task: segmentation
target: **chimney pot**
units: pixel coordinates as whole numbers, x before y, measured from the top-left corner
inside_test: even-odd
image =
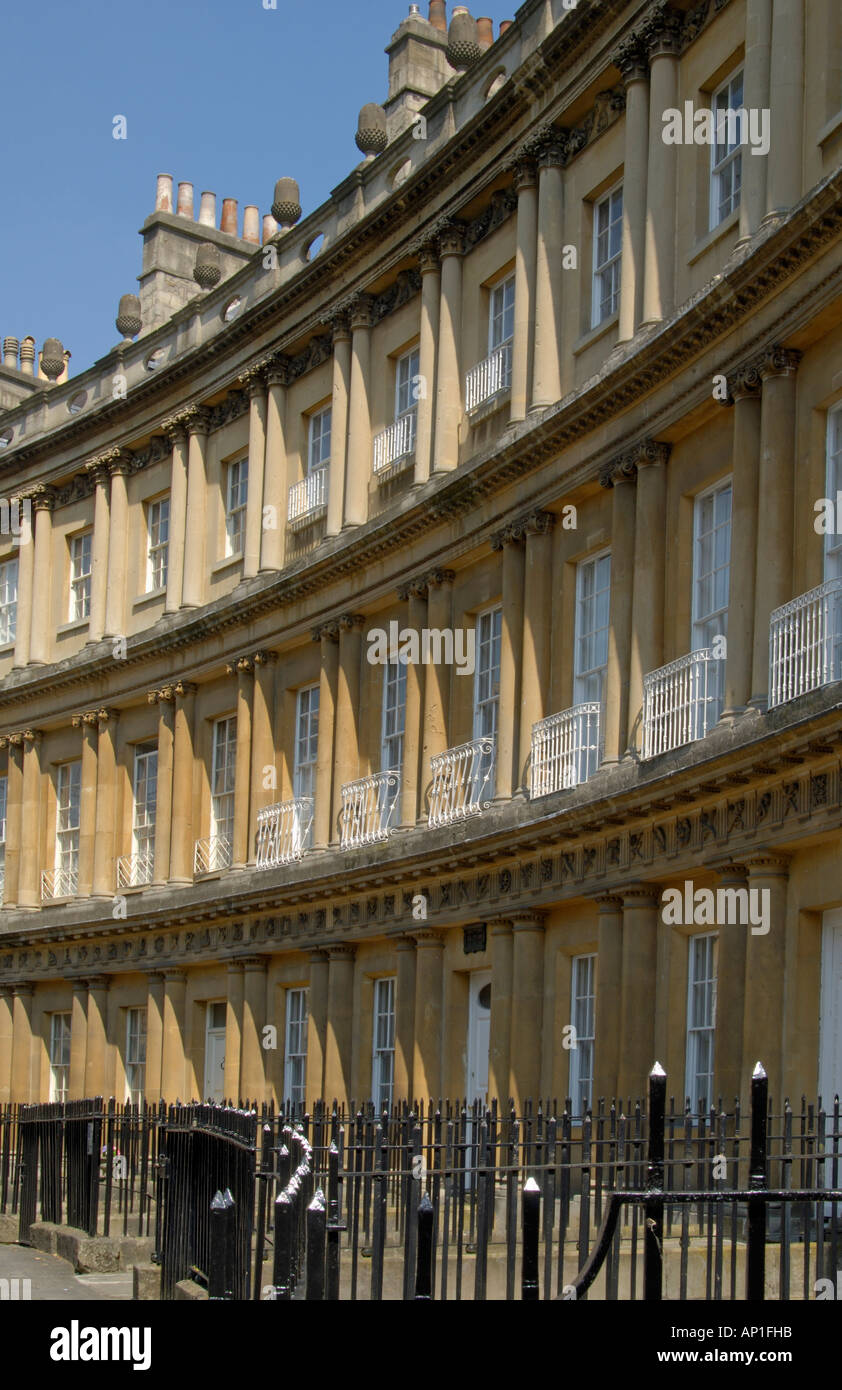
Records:
[[[3,338],[3,365],[17,369],[18,363],[19,342],[16,337],[10,335]]]
[[[479,17],[476,22],[477,24],[477,40],[481,49],[486,49],[494,43],[493,20],[487,17]]]
[[[172,212],[173,177],[168,174],[159,174],[157,177],[157,189],[156,196],[155,211]]]
[[[505,20],[500,22],[499,31],[499,37],[502,37],[513,25],[513,20]]]
[[[201,195],[198,222],[202,225],[216,227],[216,196],[214,192],[207,191],[203,191]]]
[[[263,245],[271,241],[277,233],[278,229],[278,224],[272,214],[264,214],[262,222],[262,237]]]
[[[243,239],[256,245],[260,244],[260,216],[258,207],[253,205],[247,205],[244,210],[243,233]]]
[[[429,15],[429,23],[443,32],[447,32],[446,0],[430,0]]]
[[[177,214],[192,219],[194,214],[193,199],[194,192],[192,183],[187,181],[178,183],[177,210]]]
[[[238,200],[231,198],[224,198],[222,205],[222,212],[220,228],[221,231],[236,236],[238,232]]]
[[[20,345],[20,370],[29,375],[34,375],[35,349],[35,340],[31,335],[24,338]]]

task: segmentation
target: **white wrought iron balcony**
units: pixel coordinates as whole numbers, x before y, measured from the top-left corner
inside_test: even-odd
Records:
[[[154,863],[154,854],[150,852],[128,855],[119,857],[117,861],[117,890],[145,886],[152,882]]]
[[[571,789],[588,780],[597,769],[600,759],[600,723],[601,707],[599,703],[582,703],[562,713],[553,715],[533,725],[531,756],[531,798],[543,797],[557,791]]]
[[[704,737],[717,722],[721,712],[720,679],[722,659],[712,654],[712,649],[700,649],[644,676],[642,759],[651,758]]]
[[[770,622],[770,663],[769,708],[777,706],[842,678],[842,579],[831,580],[773,611]]]
[[[491,801],[485,797],[493,785],[495,758],[495,741],[493,737],[483,737],[449,750],[431,759],[432,781],[428,825],[432,827],[449,824],[487,809]]]
[[[310,524],[326,511],[327,501],[329,469],[325,467],[319,467],[289,489],[288,520],[291,529],[297,529]]]
[[[341,845],[342,849],[350,849],[385,840],[389,837],[399,798],[401,777],[398,771],[386,771],[346,784],[342,788]]]
[[[75,897],[78,891],[78,868],[57,868],[53,870],[43,870],[41,877],[41,900],[54,900]]]
[[[257,845],[256,865],[258,869],[267,869],[299,860],[310,845],[310,837],[314,812],[314,801],[312,797],[294,799],[267,807],[258,813]]]
[[[207,873],[222,871],[230,867],[232,860],[232,845],[230,839],[223,835],[215,835],[206,838],[197,840],[194,849],[194,874],[199,875]]]
[[[510,340],[497,348],[485,359],[467,373],[465,390],[466,396],[466,410],[470,412],[511,388],[512,344]]]
[[[415,451],[417,427],[417,410],[414,408],[401,416],[394,423],[375,436],[373,442],[373,473],[380,478],[387,477],[399,471],[413,459]]]

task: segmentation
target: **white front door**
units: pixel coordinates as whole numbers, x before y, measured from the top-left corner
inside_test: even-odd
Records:
[[[206,1017],[205,1072],[204,1097],[209,1100],[220,1102],[224,1099],[226,1036],[225,1020],[226,1014],[226,1005],[224,1001],[208,1002]]]
[[[471,974],[469,982],[469,1018],[468,1029],[466,1098],[469,1106],[475,1099],[487,1103],[489,1071],[491,971],[478,971]]]
[[[842,1093],[842,908],[823,913],[819,1062],[819,1089],[825,1109],[832,1111],[834,1096]]]

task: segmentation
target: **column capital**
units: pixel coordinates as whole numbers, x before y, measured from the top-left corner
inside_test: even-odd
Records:
[[[164,978],[165,984],[178,984],[182,983],[186,984],[187,978],[187,974],[185,970],[177,967],[165,967],[162,972]]]
[[[16,997],[34,996],[34,982],[27,980],[20,980],[12,983],[11,988],[13,995]]]
[[[415,256],[419,263],[419,270],[422,275],[440,271],[440,260],[437,241],[433,236],[427,236],[415,242],[411,248],[411,254]]]
[[[517,194],[533,189],[537,186],[537,164],[531,152],[522,149],[515,157],[512,167],[513,177],[513,186]]]
[[[349,632],[362,629],[367,621],[363,615],[350,613],[344,613],[338,617],[338,623],[340,632]]]
[[[763,380],[776,376],[795,376],[803,356],[800,351],[775,345],[766,350],[757,358],[757,365]]]
[[[487,924],[488,930],[491,937],[511,936],[513,924],[511,917],[502,917],[493,920],[489,920]]]
[[[646,81],[649,75],[649,66],[646,42],[640,33],[632,33],[622,40],[612,56],[611,62],[619,70],[626,85],[636,81]]]
[[[526,931],[544,931],[545,925],[543,913],[527,910],[511,912],[510,917],[513,932]]]
[[[374,298],[369,294],[360,292],[352,301],[349,307],[350,328],[352,332],[362,329],[371,329],[374,325]]]
[[[423,928],[413,933],[418,948],[434,948],[443,949],[444,945],[444,939],[442,933],[432,928]]]
[[[92,975],[87,977],[87,983],[88,991],[108,991],[112,981],[109,975],[99,974],[101,975]]]
[[[426,597],[428,589],[428,584],[426,578],[419,577],[398,586],[397,590],[397,594],[400,601],[405,602],[412,596],[422,599]]]
[[[670,10],[665,0],[656,0],[654,7],[644,18],[639,31],[641,40],[645,44],[650,60],[660,56],[678,57],[681,49],[682,33],[682,16]]]
[[[570,151],[569,133],[558,127],[548,123],[539,127],[521,147],[535,162],[540,169],[566,165]]]
[[[644,439],[633,445],[628,454],[638,469],[653,465],[664,465],[668,462],[672,449],[672,445],[652,439]]]
[[[37,484],[28,490],[27,497],[35,511],[53,511],[56,504],[56,496],[55,489],[47,484]]]
[[[311,631],[311,637],[314,642],[319,642],[323,640],[338,643],[340,629],[338,619],[333,619],[316,626]]]
[[[438,226],[436,230],[439,255],[442,259],[449,256],[462,256],[465,251],[465,225],[445,218]]]
[[[591,900],[596,904],[600,915],[614,915],[621,912],[623,907],[623,899],[621,895],[608,892],[600,892],[593,895]]]
[[[198,689],[198,685],[192,682],[180,680],[174,684],[175,696],[180,699],[186,699],[191,696],[195,695]]]
[[[111,472],[107,459],[108,455],[102,455],[88,461],[84,465],[85,471],[92,482],[95,488],[104,487],[110,483]]]
[[[706,865],[714,871],[723,883],[734,882],[744,883],[748,876],[748,865],[741,860],[737,861],[727,858],[716,860],[707,860]]]
[[[356,946],[352,944],[343,944],[339,945],[332,945],[327,948],[330,961],[354,961],[356,954]]]
[[[633,883],[620,888],[620,892],[624,907],[646,907],[659,908],[661,900],[661,890],[659,884]]]
[[[71,984],[73,994],[86,994],[88,987],[88,978],[79,976],[68,977],[66,975],[64,978],[66,982]]]
[[[243,975],[244,963],[243,959],[234,957],[227,960],[226,965],[227,975]]]
[[[23,733],[19,731],[16,731],[9,734],[7,737],[8,746],[14,750],[22,750],[24,745]]]
[[[491,536],[491,548],[496,552],[502,551],[505,547],[519,544],[523,538],[521,530],[516,522],[511,522]]]
[[[265,367],[263,363],[258,363],[242,372],[238,378],[238,382],[246,391],[250,400],[265,397],[266,393]]]
[[[188,424],[185,412],[179,412],[162,420],[160,427],[169,440],[171,445],[185,442],[188,434]]]
[[[96,712],[96,718],[97,724],[100,729],[105,725],[111,723],[115,725],[119,718],[119,711],[113,708],[107,707],[101,707]]]
[[[637,476],[637,467],[630,455],[624,454],[616,457],[603,466],[599,475],[599,483],[603,488],[610,489],[624,483],[635,483]]]
[[[423,577],[423,582],[429,591],[430,588],[438,588],[444,585],[452,585],[455,579],[455,572],[451,570],[442,568],[433,568],[425,573]]]
[[[329,330],[334,345],[340,341],[348,341],[351,336],[351,319],[348,302],[346,301],[331,310],[327,310],[323,316],[322,321]]]
[[[266,957],[258,955],[240,956],[238,959],[243,968],[245,973],[252,974],[258,973],[263,974],[267,973],[268,962]]]
[[[788,875],[791,856],[785,853],[777,852],[761,852],[744,855],[742,861],[751,876],[784,877]]]
[[[133,452],[127,449],[119,448],[111,451],[113,456],[109,464],[109,469],[111,476],[128,476],[132,470],[132,466],[135,456]]]
[[[745,398],[760,398],[762,391],[763,378],[758,361],[756,359],[743,364],[727,376],[727,384],[729,399],[727,404],[731,405],[737,400]]]
[[[230,675],[235,675],[244,678],[253,673],[253,658],[247,655],[243,655],[232,662],[226,664],[226,672]]]
[[[27,728],[22,731],[23,744],[25,749],[38,746],[41,742],[43,737],[42,731],[31,728]]]
[[[327,950],[323,948],[313,948],[308,955],[308,961],[311,965],[318,964],[327,964],[329,959]]]
[[[415,953],[417,943],[413,937],[408,935],[402,935],[393,940],[394,950],[401,953],[410,952]]]
[[[278,663],[279,657],[276,651],[264,649],[260,649],[254,653],[252,657],[255,667],[259,668],[269,666],[274,666]]]
[[[292,379],[291,360],[284,354],[278,353],[273,355],[265,362],[265,379],[267,387],[279,385],[288,386]]]

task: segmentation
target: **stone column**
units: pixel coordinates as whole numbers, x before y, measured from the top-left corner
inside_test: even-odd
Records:
[[[649,70],[646,50],[637,35],[631,35],[620,46],[613,60],[624,79],[626,99],[623,192],[623,228],[618,342],[630,341],[644,316],[644,271],[647,230],[647,185],[650,109]]]
[[[331,823],[331,840],[338,839],[342,813],[342,787],[359,776],[359,732],[357,724],[360,696],[361,630],[366,620],[360,615],[345,613],[339,619],[339,652],[335,720],[333,805]]]
[[[117,770],[115,741],[118,716],[117,711],[104,708],[97,711],[98,738],[97,743],[97,776],[93,865],[93,896],[111,898],[116,891],[115,836],[117,808],[116,794]]]
[[[681,19],[678,15],[657,10],[644,21],[642,32],[648,48],[651,77],[646,216],[644,304],[643,313],[646,324],[658,323],[672,313],[675,303],[675,224],[677,205],[678,146],[664,143],[662,114],[665,110],[678,107],[678,80]]]
[[[417,946],[415,1018],[415,1040],[413,1074],[413,1088],[417,1099],[437,1099],[441,1096],[442,1074],[442,1035],[443,939],[437,932],[427,929],[415,934]]]
[[[170,866],[170,882],[178,884],[193,883],[193,797],[195,697],[197,686],[189,682],[180,681],[174,686],[175,698],[171,851]]]
[[[746,927],[746,944],[742,1084],[740,1089],[744,1098],[748,1097],[750,1079],[756,1063],[761,1061],[769,1078],[769,1094],[776,1103],[776,1113],[780,1113],[783,1078],[783,1032],[787,919],[788,855],[761,853],[747,858],[750,894],[760,909],[768,909],[768,933]]]
[[[743,1074],[743,1034],[745,1018],[747,945],[750,929],[742,922],[729,923],[720,920],[718,925],[715,1052],[714,1061],[716,1094],[722,1096],[725,1108],[730,1111],[735,1099],[746,1092],[751,1072]],[[747,870],[744,864],[731,863],[716,867],[721,887],[741,891],[747,888]],[[751,1058],[752,1068],[756,1058]]]
[[[90,896],[93,887],[94,855],[96,832],[97,767],[99,723],[97,711],[89,711],[71,719],[72,726],[81,728],[82,736],[79,845],[77,895],[81,897]]]
[[[171,443],[172,451],[170,494],[170,519],[168,553],[167,589],[165,613],[177,612],[181,606],[184,582],[184,575],[187,511],[187,432],[186,421],[181,414],[164,421],[163,426]]]
[[[175,688],[171,685],[148,693],[147,698],[150,704],[158,704],[157,769],[153,881],[158,886],[168,882],[170,874],[173,805],[174,743],[175,709]]]
[[[332,821],[332,798],[334,766],[334,727],[338,680],[339,652],[339,623],[335,620],[313,630],[313,639],[320,642],[321,655],[320,678],[320,694],[313,836],[313,848],[325,848],[334,838],[335,827]]]
[[[354,303],[351,313],[351,328],[352,332],[348,443],[344,515],[345,525],[362,525],[368,520],[368,488],[372,465],[372,443],[370,413],[371,362],[371,344],[373,324],[373,302],[369,295],[361,295]]]
[[[770,68],[771,156],[768,162],[767,191],[767,210],[770,217],[780,216],[800,201],[802,193],[804,86],[804,0],[773,0]],[[744,154],[744,163],[755,156]]]
[[[345,514],[345,484],[347,456],[349,407],[352,364],[351,332],[348,316],[345,312],[335,315],[331,322],[333,345],[333,375],[331,421],[331,449],[326,532],[328,536],[340,534]]]
[[[431,663],[426,666],[424,676],[424,716],[422,766],[420,787],[422,795],[419,817],[420,823],[426,823],[423,795],[431,780],[431,759],[447,750],[448,736],[451,670],[446,665]],[[452,586],[455,576],[453,571],[436,569],[424,576],[428,591],[428,605],[427,624],[431,630],[451,628],[452,624]]]
[[[277,653],[260,649],[254,656],[254,669],[255,673],[253,695],[250,805],[248,816],[248,865],[253,866],[256,862],[257,831],[258,815],[262,809],[280,800],[277,789],[277,768],[274,743],[275,675],[277,664]]]
[[[250,848],[257,829],[250,824],[250,781],[252,750],[252,709],[254,678],[253,660],[248,656],[238,659],[235,667],[228,667],[232,675],[236,669],[237,682],[236,727],[236,752],[234,798],[234,818],[231,868],[244,869],[250,857]]]
[[[434,405],[436,397],[436,363],[439,328],[441,289],[441,269],[436,247],[433,242],[426,242],[418,250],[419,265],[422,278],[419,348],[419,370],[420,382],[417,403],[417,417],[414,482],[419,485],[425,484],[430,475],[433,456]]]
[[[325,1078],[324,1083],[325,1099],[330,1105],[336,1099],[341,1106],[347,1106],[350,1093],[351,1050],[353,1034],[353,993],[355,948],[351,945],[334,946],[329,949],[329,961],[325,1050]]]
[[[264,509],[268,511],[262,527],[260,567],[261,571],[281,570],[284,566],[289,481],[288,477],[286,433],[286,403],[289,374],[286,359],[279,359],[266,369],[267,390],[265,460],[263,483]]]
[[[764,111],[770,108],[770,60],[772,36],[772,0],[746,0],[746,30],[744,72],[744,105],[747,111],[755,110]],[[755,153],[744,147],[742,158],[740,212],[740,242],[747,240],[758,230],[767,210],[766,193],[769,157]]]
[[[41,904],[40,886],[41,806],[41,749],[42,735],[38,730],[28,729],[23,732],[23,756],[20,853],[17,906],[21,908],[39,908]]]
[[[619,1035],[621,1042],[618,1081],[618,1093],[623,1099],[645,1097],[648,1076],[655,1061],[655,1010],[654,1005],[657,975],[657,943],[659,916],[659,893],[653,885],[639,884],[623,889],[622,972],[619,1015]]]
[[[147,1028],[145,1082],[145,1096],[148,1102],[155,1104],[162,1098],[167,1099],[162,1090],[162,1072],[164,1025],[164,992],[165,984],[164,975],[159,972],[150,972],[148,976],[147,995]]]
[[[87,1020],[88,980],[76,978],[72,983],[70,1062],[68,1086],[68,1098],[72,1100],[85,1098],[89,1094],[86,1090]]]
[[[419,815],[419,777],[423,786],[423,775],[420,768],[424,675],[424,666],[420,663],[409,663],[406,668],[406,689],[405,722],[401,776],[401,826],[414,829]],[[419,580],[399,589],[400,600],[408,602],[408,630],[421,633],[427,624],[426,581]]]
[[[185,1099],[185,1027],[186,973],[177,969],[166,969],[164,973],[163,1039],[161,1089],[163,1097],[170,1103]]]
[[[130,457],[125,450],[113,450],[115,456],[110,464],[110,520],[107,571],[107,588],[105,608],[105,636],[122,636],[126,630],[126,568],[129,551],[129,520],[127,486],[126,480],[129,472]]]
[[[462,256],[464,252],[464,227],[455,225],[445,228],[439,239],[439,251],[442,265],[436,383],[434,472],[450,471],[457,466],[459,454],[459,436],[462,412],[461,347],[462,279]]]
[[[593,1096],[595,1109],[599,1098],[604,1097],[607,1104],[619,1095],[618,1086],[623,1040],[620,1033],[618,1007],[622,994],[623,966],[623,901],[621,897],[608,894],[600,894],[595,899],[598,911],[598,943],[595,1018],[595,1047]]]
[[[604,762],[610,764],[618,762],[626,749],[629,724],[629,677],[631,658],[631,636],[635,549],[636,467],[630,456],[621,456],[610,464],[600,479],[603,486],[612,488],[611,582],[608,653],[603,702],[604,730]]]
[[[183,606],[196,607],[202,605],[205,596],[207,469],[207,440],[210,424],[209,411],[194,406],[185,412],[189,429],[185,539],[182,602]]]
[[[532,376],[531,356],[535,330],[538,206],[537,173],[534,161],[523,157],[516,165],[514,173],[514,186],[518,195],[515,282],[514,333],[512,356],[510,418],[513,422],[525,419],[531,398]]]
[[[326,951],[316,950],[311,953],[309,959],[310,972],[308,994],[308,1027],[306,1073],[306,1107],[311,1113],[316,1101],[325,1098],[324,1072],[327,1026],[329,960]]]
[[[751,705],[762,710],[766,708],[768,696],[770,618],[772,611],[792,599],[792,571],[796,402],[796,374],[801,357],[799,352],[777,347],[765,354],[759,365],[763,383],[761,419],[761,442],[759,471],[754,630],[754,650]]]
[[[518,1115],[524,1114],[524,1102],[529,1098],[537,1108],[540,1096],[543,995],[544,930],[542,915],[528,912],[512,913],[513,944],[510,1090]]]
[[[519,755],[517,759],[515,787],[529,795],[533,725],[553,712],[549,709],[553,574],[552,531],[556,517],[550,512],[539,511],[530,514],[523,523],[525,538],[524,573],[524,593]]]
[[[14,999],[12,987],[3,984],[0,988],[0,1105],[10,1104],[11,1097]]]
[[[513,961],[513,936],[511,919],[502,919],[489,924],[492,978],[489,1054],[489,1102],[496,1097],[502,1113],[507,1113],[510,1096],[510,1069],[512,1021]]]
[[[227,962],[226,983],[227,988],[224,1081],[224,1097],[236,1106],[246,1098],[241,1088],[240,1079],[244,984],[244,968],[241,960],[233,959]]]
[[[520,785],[520,770],[516,763],[519,746],[519,719],[524,619],[524,557],[520,528],[516,523],[492,538],[492,549],[502,552],[502,608],[500,662],[500,685],[497,722],[495,766],[495,800],[507,800],[511,798],[514,788]]]
[[[23,520],[18,557],[17,611],[14,664],[15,668],[25,667],[30,661],[32,635],[39,625],[33,623],[34,595],[34,546],[31,524]],[[24,502],[29,499],[29,495],[23,498],[16,498],[22,508]]]
[[[31,627],[30,658],[33,662],[46,663],[51,659],[53,635],[51,616],[52,608],[52,514],[55,503],[53,490],[45,486],[35,490],[32,497],[32,505],[34,513],[34,540],[31,611],[38,615],[38,620]],[[25,547],[31,548],[25,529],[21,537],[21,550]],[[21,609],[19,601],[18,612],[20,620]],[[18,565],[20,574],[22,554]]]
[[[635,514],[635,539],[627,747],[642,746],[643,681],[646,674],[663,666],[664,618],[667,463],[671,446],[647,439],[633,451],[637,472],[637,492]]]
[[[107,1090],[106,1065],[107,1033],[107,999],[109,984],[109,976],[95,976],[88,979],[87,1008],[87,1036],[85,1066],[85,1097],[105,1097]]]
[[[245,374],[250,405],[249,418],[248,473],[243,571],[243,579],[254,578],[260,569],[263,513],[264,478],[267,432],[267,387],[261,370]]]
[[[240,1089],[244,1098],[257,1107],[266,1099],[265,1053],[262,1045],[264,1028],[266,1020],[266,992],[267,970],[266,959],[259,957],[248,957],[243,960],[244,978],[241,1054]]]
[[[563,169],[567,154],[566,135],[560,130],[552,126],[546,132],[539,154],[538,218],[536,270],[534,349],[531,409],[541,409],[558,401],[562,392],[561,369],[561,346],[563,335]]]
[[[734,402],[733,433],[733,468],[729,606],[724,718],[731,718],[744,712],[751,696],[754,639],[755,573],[758,562],[757,541],[758,519],[758,484],[761,448],[761,398],[762,380],[757,366],[749,365],[735,373],[728,381],[729,396]]]
[[[105,631],[106,599],[107,589],[110,518],[110,472],[106,455],[85,464],[94,485],[94,519],[91,558],[91,586],[90,611],[87,642],[92,643],[101,641]]]
[[[400,937],[395,942],[397,967],[396,972],[394,1086],[394,1095],[396,1099],[413,1099],[414,1022],[416,987],[416,943],[412,937]]]
[[[7,752],[6,850],[3,889],[3,908],[11,908],[17,906],[19,889],[23,817],[23,784],[24,742],[22,733],[14,733],[7,737],[0,738],[0,748],[5,744]]]
[[[11,1079],[11,1101],[18,1103],[26,1103],[35,1098],[32,1091],[32,1063],[33,1043],[31,1018],[34,988],[31,982],[21,982],[14,983],[13,1030]]]

